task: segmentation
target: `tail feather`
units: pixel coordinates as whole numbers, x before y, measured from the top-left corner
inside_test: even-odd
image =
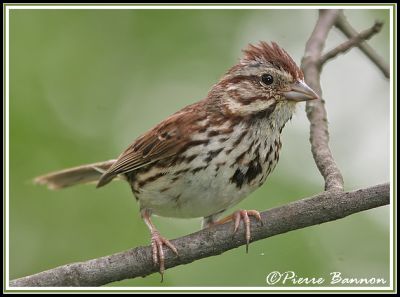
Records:
[[[34,183],[38,184],[45,185],[50,189],[58,189],[67,187],[79,184],[94,182],[98,181],[103,174],[109,168],[114,164],[116,160],[109,160],[105,161],[96,163],[88,164],[51,173],[38,177],[34,179]]]

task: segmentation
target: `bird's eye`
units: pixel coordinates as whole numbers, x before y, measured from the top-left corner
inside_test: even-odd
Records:
[[[266,85],[270,85],[272,84],[274,80],[272,76],[273,75],[267,74],[263,74],[261,77],[261,79],[262,83]]]

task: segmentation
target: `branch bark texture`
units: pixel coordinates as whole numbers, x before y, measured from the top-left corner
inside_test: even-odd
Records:
[[[325,42],[329,32],[333,26],[340,12],[339,10],[320,10],[319,18],[315,27],[306,45],[305,54],[302,60],[301,67],[304,73],[306,83],[319,95],[321,99],[307,102],[306,107],[307,116],[310,122],[310,135],[311,149],[315,162],[325,181],[325,190],[343,190],[344,183],[342,175],[332,155],[329,145],[329,137],[327,117],[325,106],[325,102],[322,98],[322,91],[320,83],[320,61]]]
[[[263,225],[255,220],[251,219],[252,237],[252,242],[294,230],[339,219],[358,212],[389,204],[390,190],[389,184],[382,184],[371,187],[350,192],[332,191],[326,191],[312,197],[296,201],[261,213]],[[158,267],[153,266],[150,246],[139,247],[104,257],[83,262],[69,264],[36,274],[11,281],[9,286],[16,287],[32,287],[41,286],[45,287],[68,286],[99,286],[125,279],[145,276],[158,271]],[[231,249],[236,248],[245,244],[244,231],[242,225],[237,233],[233,236],[233,222],[205,229],[187,236],[171,241],[179,251],[179,258],[171,251],[166,249],[166,269],[188,263],[207,257],[218,255]]]

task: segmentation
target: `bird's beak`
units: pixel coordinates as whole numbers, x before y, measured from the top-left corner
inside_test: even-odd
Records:
[[[283,92],[284,97],[288,100],[296,101],[297,102],[310,100],[319,99],[319,96],[303,81],[298,80],[300,81],[297,81],[291,85],[291,89],[288,91]]]

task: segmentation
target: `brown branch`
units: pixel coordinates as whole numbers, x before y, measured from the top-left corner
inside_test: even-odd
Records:
[[[387,65],[385,61],[377,54],[373,48],[369,46],[365,41],[357,45],[362,52],[379,68],[386,78],[390,78],[390,70],[389,65]],[[350,39],[358,35],[358,33],[351,25],[347,20],[342,11],[336,19],[335,25],[344,35]]]
[[[252,242],[290,231],[339,219],[358,212],[389,204],[390,190],[389,184],[383,184],[350,192],[323,192],[317,195],[290,203],[261,213],[263,224],[259,224],[256,220],[251,220],[252,236]],[[142,277],[157,272],[158,268],[152,264],[151,247],[139,247],[111,255],[83,262],[75,263],[62,266],[36,274],[13,280],[9,283],[11,287],[31,287],[42,286],[46,287],[65,286],[98,286],[113,282],[138,277]],[[179,251],[179,257],[175,256],[170,250],[166,250],[166,269],[188,263],[204,258],[221,254],[226,251],[246,244],[243,227],[233,236],[233,227],[232,222],[206,229],[172,241]]]
[[[355,46],[359,46],[360,43],[370,38],[374,35],[378,33],[379,33],[382,28],[383,24],[382,22],[376,21],[374,25],[370,28],[363,31],[353,37],[349,40],[341,44],[335,48],[326,53],[320,58],[320,62],[321,66],[325,63],[339,54],[343,54],[344,53]]]
[[[305,54],[302,60],[301,67],[304,73],[306,83],[319,95],[321,99],[307,102],[306,107],[307,116],[310,121],[310,140],[312,153],[317,166],[325,180],[325,190],[343,190],[343,177],[335,162],[329,147],[329,134],[328,129],[327,114],[324,106],[325,102],[322,98],[322,92],[320,82],[320,60],[325,41],[339,14],[339,10],[320,10],[319,18],[315,27],[306,45]]]

